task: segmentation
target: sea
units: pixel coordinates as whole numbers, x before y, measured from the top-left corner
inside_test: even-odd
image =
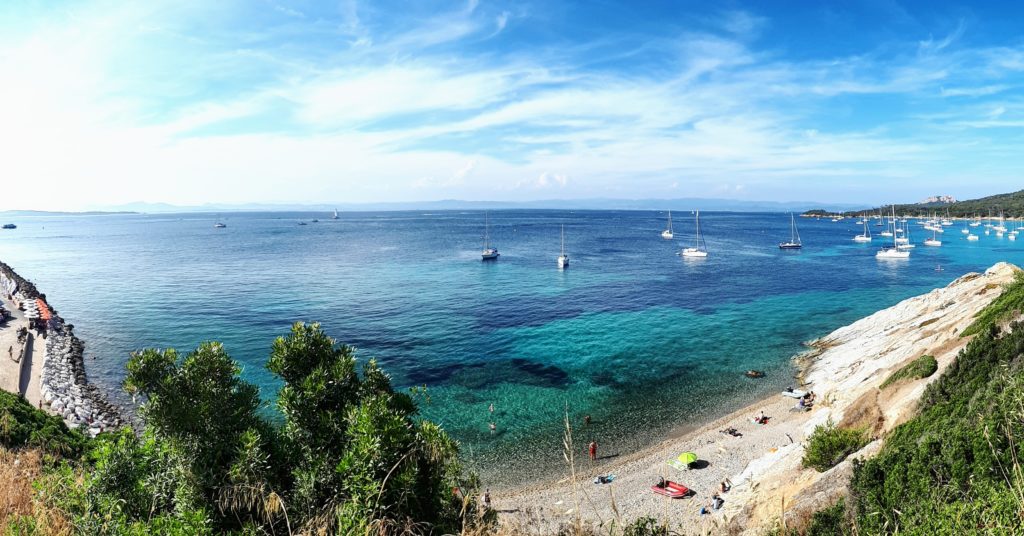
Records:
[[[941,235],[942,247],[923,247],[927,232],[912,222],[910,239],[917,244],[910,259],[881,261],[874,257],[884,240],[872,220],[873,243],[860,245],[851,239],[863,229],[855,220],[796,219],[805,248],[782,252],[777,245],[791,236],[788,213],[700,213],[709,256],[700,260],[677,255],[694,241],[694,214],[673,212],[675,240],[661,238],[668,214],[658,211],[499,210],[488,213],[490,241],[502,254],[496,262],[480,261],[485,215],[482,211],[345,212],[335,221],[326,213],[276,213],[6,216],[18,229],[0,231],[0,259],[35,283],[86,344],[86,366],[91,380],[125,406],[132,403],[119,389],[130,352],[144,348],[194,349],[201,341],[222,341],[248,381],[259,386],[271,417],[278,382],[264,367],[272,341],[297,321],[317,322],[340,343],[354,346],[361,360],[376,359],[400,389],[427,387],[416,395],[422,417],[440,423],[460,444],[464,462],[491,485],[518,485],[564,476],[563,439],[567,419],[578,447],[597,440],[602,457],[625,456],[735,410],[794,383],[794,356],[807,349],[805,343],[872,313],[1000,261],[1024,263],[1024,243],[982,234],[978,242],[967,242],[961,221]],[[563,225],[570,267],[560,271],[556,264]],[[745,377],[750,368],[766,372],[764,379]]]

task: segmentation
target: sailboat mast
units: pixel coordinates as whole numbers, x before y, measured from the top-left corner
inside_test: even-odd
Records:
[[[485,251],[488,249],[489,237],[489,223],[488,214],[489,213],[485,212],[485,231],[483,248]]]
[[[561,256],[565,257],[564,256],[565,254],[564,251],[564,223],[561,227]]]

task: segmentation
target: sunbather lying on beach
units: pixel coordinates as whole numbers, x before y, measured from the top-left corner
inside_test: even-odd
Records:
[[[721,433],[729,435],[735,437],[742,437],[743,434],[738,431],[737,429],[731,427],[720,431]]]
[[[731,490],[732,484],[730,479],[726,478],[725,480],[720,483],[720,490],[722,494]]]

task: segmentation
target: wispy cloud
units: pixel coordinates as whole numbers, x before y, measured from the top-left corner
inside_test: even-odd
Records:
[[[445,11],[408,6],[409,13],[349,1],[321,10],[268,0],[265,14],[198,2],[153,2],[140,7],[97,2],[41,22],[30,31],[0,37],[0,82],[6,97],[0,104],[0,138],[8,156],[0,160],[0,176],[16,177],[0,202],[21,206],[35,198],[30,185],[42,180],[62,186],[53,201],[65,206],[146,199],[178,202],[284,200],[356,200],[505,197],[622,195],[634,197],[660,191],[775,198],[841,195],[871,200],[881,186],[908,189],[956,175],[983,161],[993,177],[1010,176],[1020,160],[989,157],[1011,153],[1016,139],[992,139],[986,131],[1024,126],[1024,113],[1012,90],[1024,83],[1024,48],[1017,43],[970,46],[974,24],[960,23],[940,39],[912,37],[844,52],[789,54],[770,40],[776,21],[748,10],[706,13],[698,27],[673,27],[656,35],[596,35],[584,39],[561,36],[541,16],[472,1]]]

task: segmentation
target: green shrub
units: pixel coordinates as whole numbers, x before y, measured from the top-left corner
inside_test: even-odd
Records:
[[[80,455],[86,445],[87,439],[82,433],[68,429],[63,419],[35,408],[19,396],[0,390],[0,446],[13,449],[25,447],[38,447],[48,453],[75,458]]]
[[[452,533],[491,525],[495,514],[476,507],[477,479],[461,469],[457,444],[436,424],[417,418],[418,409],[411,395],[394,391],[389,378],[372,360],[359,367],[353,349],[326,336],[317,324],[297,324],[287,336],[275,340],[267,368],[283,380],[277,401],[283,419],[271,420],[258,411],[263,403],[255,386],[240,379],[241,368],[218,343],[204,343],[184,357],[173,350],[145,350],[132,355],[123,387],[144,400],[138,413],[145,425],[141,438],[129,429],[99,437],[79,464],[63,464],[53,469],[39,484],[49,506],[62,513],[84,534],[343,534]],[[8,435],[24,443],[26,431],[12,427]]]
[[[802,462],[803,466],[813,468],[819,472],[824,472],[841,462],[848,456],[870,442],[865,429],[844,429],[836,427],[830,419],[826,424],[817,426],[809,437]]]
[[[832,506],[825,508],[814,513],[808,526],[802,536],[844,536],[852,533],[847,518],[847,510],[845,500],[841,498],[838,502]]]
[[[923,355],[891,374],[879,387],[883,389],[901,380],[915,380],[929,377],[936,372],[938,365],[936,359],[930,355]]]
[[[973,335],[990,331],[993,327],[1024,311],[1024,272],[1020,272],[1015,275],[1014,281],[1006,285],[1002,293],[987,306],[975,315],[976,320],[961,333],[962,337]]]
[[[1015,323],[1012,331],[1003,336],[994,325],[970,342],[938,380],[929,385],[921,399],[919,415],[893,430],[877,456],[855,465],[851,486],[858,529],[863,534],[1014,534],[1024,525],[1024,502],[1018,493],[1024,488],[1024,479],[1018,460],[1024,458],[1024,366],[1021,358],[1024,347],[1024,326]]]

